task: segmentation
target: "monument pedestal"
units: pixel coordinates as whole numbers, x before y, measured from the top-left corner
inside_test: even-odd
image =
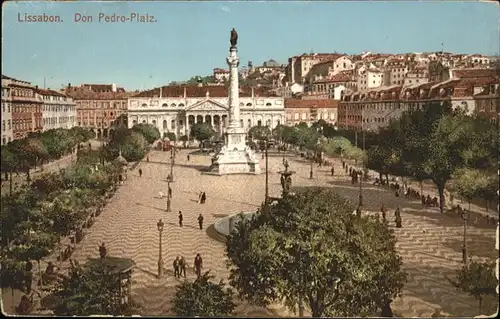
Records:
[[[212,164],[209,173],[218,175],[237,174],[259,174],[261,173],[258,159],[256,157],[253,151],[250,147],[246,146],[245,139],[246,134],[243,128],[230,126],[227,131],[227,138],[226,143],[212,159]]]

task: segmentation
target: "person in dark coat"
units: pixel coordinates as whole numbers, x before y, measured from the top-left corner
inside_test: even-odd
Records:
[[[201,255],[198,253],[195,258],[194,261],[195,270],[198,278],[202,277],[201,276],[201,271],[203,267],[203,261]]]
[[[179,218],[179,226],[182,227],[183,227],[183,216],[182,211],[179,211],[178,220]]]
[[[190,156],[191,155],[187,154],[187,159],[188,163],[190,160]]]
[[[138,172],[139,172],[139,176],[142,177],[142,169],[139,169]]]
[[[382,205],[381,208],[382,218],[385,223],[386,220],[386,210],[385,205]]]
[[[183,274],[182,275],[186,278],[186,270],[187,264],[185,259],[182,255],[179,263],[180,267],[180,271],[179,275]]]
[[[168,195],[171,199],[172,197],[172,191],[171,187],[168,187]]]
[[[334,171],[334,167],[332,164],[331,172],[331,176],[334,176],[335,170]]]
[[[105,246],[105,242],[104,244],[103,242],[101,246],[99,246],[99,251],[100,257],[101,259],[105,258],[107,254],[107,250]]]
[[[180,258],[181,257],[177,256],[173,263],[174,273],[174,277],[176,278],[180,278]]]
[[[200,230],[204,229],[203,228],[203,222],[204,218],[201,213],[198,218],[198,221]]]

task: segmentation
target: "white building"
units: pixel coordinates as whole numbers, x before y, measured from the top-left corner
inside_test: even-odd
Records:
[[[10,88],[8,85],[10,78],[2,75],[2,83],[1,88],[2,92],[1,99],[1,106],[2,110],[1,117],[1,133],[2,137],[1,141],[1,145],[5,145],[13,140],[12,120],[12,116],[11,93]]]
[[[361,72],[361,73],[358,77],[357,86],[359,91],[362,91],[371,89],[379,87],[383,85],[384,81],[384,76],[383,72],[377,69],[366,69],[366,70]]]
[[[191,125],[202,122],[209,123],[221,135],[227,126],[228,108],[228,89],[223,86],[177,85],[164,87],[142,92],[128,99],[128,127],[132,127],[136,124],[143,123],[149,123],[158,128],[163,137],[169,132],[175,133],[177,137],[190,134]],[[245,88],[240,88],[239,100],[240,112],[240,122],[245,130],[257,125],[274,127],[285,122],[284,99],[261,89]]]
[[[62,128],[63,129],[69,129],[76,126],[76,104],[71,97],[56,91],[43,89],[38,89],[37,92],[39,99],[41,99],[43,103],[42,107],[43,125],[43,131]]]

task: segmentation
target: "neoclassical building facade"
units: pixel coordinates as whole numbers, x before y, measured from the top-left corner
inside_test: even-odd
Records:
[[[224,86],[177,85],[173,86],[166,86],[138,93],[128,99],[128,128],[140,123],[148,123],[158,128],[162,136],[172,131],[178,137],[185,135],[189,136],[191,126],[195,123],[209,123],[219,134],[223,134],[227,125],[228,110],[228,89]],[[250,127],[259,125],[274,128],[278,125],[285,124],[284,99],[266,91],[256,88],[242,87],[239,95],[240,111],[240,122],[247,131]]]

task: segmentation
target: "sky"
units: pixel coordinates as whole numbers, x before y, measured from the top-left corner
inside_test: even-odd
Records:
[[[255,67],[272,58],[281,63],[287,63],[289,57],[304,53],[343,52],[349,54],[365,52],[395,53],[440,51],[497,55],[500,51],[500,6],[494,3],[443,1],[357,1],[335,2],[309,1],[305,2],[285,1],[188,2],[132,1],[106,2],[81,1],[61,2],[17,2],[3,2],[2,19],[2,74],[31,82],[42,87],[58,89],[67,84],[78,85],[84,83],[114,83],[129,90],[157,87],[173,81],[182,81],[196,75],[211,75],[213,68],[227,68],[225,59],[228,54],[230,30],[235,27],[239,35],[238,50],[241,67],[252,61]],[[129,17],[133,14],[154,16],[154,22],[141,23],[129,22],[107,23],[99,19],[99,14],[110,16],[114,14]],[[55,15],[60,17],[61,23],[25,22],[25,15]],[[74,22],[77,14],[92,17],[92,22]]]

